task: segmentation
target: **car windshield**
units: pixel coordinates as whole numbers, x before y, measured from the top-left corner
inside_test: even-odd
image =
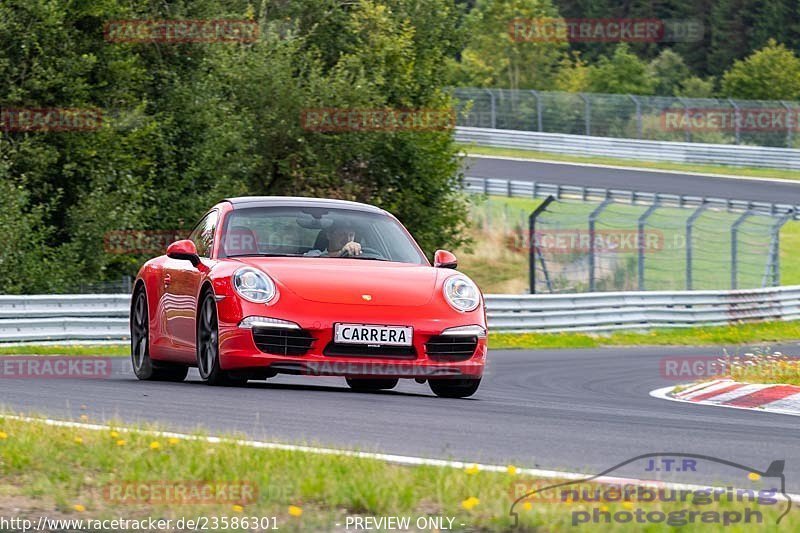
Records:
[[[425,257],[405,230],[394,218],[384,214],[349,209],[308,207],[258,207],[236,209],[227,216],[224,226],[220,257],[265,256],[344,258],[379,261],[388,261],[418,264],[427,264]]]

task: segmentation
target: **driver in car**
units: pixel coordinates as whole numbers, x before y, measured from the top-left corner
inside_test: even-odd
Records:
[[[327,251],[312,249],[304,255],[311,256],[346,257],[360,256],[362,252],[361,244],[355,241],[355,230],[351,227],[345,224],[336,224],[324,231],[327,242]]]

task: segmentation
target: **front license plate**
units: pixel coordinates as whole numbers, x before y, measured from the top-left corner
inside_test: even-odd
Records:
[[[390,326],[355,324],[345,324],[339,323],[335,325],[334,339],[336,343],[345,344],[375,345],[390,346],[408,346],[412,345],[413,333],[413,328],[404,326]]]

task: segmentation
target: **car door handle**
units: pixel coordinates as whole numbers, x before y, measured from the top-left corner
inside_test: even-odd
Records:
[[[168,287],[170,285],[171,281],[171,276],[168,274],[167,273],[164,277],[164,283],[165,287]]]

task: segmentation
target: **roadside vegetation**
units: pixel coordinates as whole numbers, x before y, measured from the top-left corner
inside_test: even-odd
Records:
[[[100,430],[58,427],[0,416],[0,478],[0,509],[14,508],[13,515],[22,518],[43,516],[77,519],[97,518],[196,517],[274,517],[280,530],[298,531],[342,529],[347,516],[439,516],[452,517],[454,530],[504,530],[510,527],[509,509],[522,487],[553,485],[557,480],[537,480],[521,474],[515,465],[508,465],[504,472],[485,472],[470,464],[461,469],[427,466],[401,467],[373,459],[249,447],[229,442],[211,444],[203,440],[187,440],[109,426]],[[221,497],[206,505],[158,501],[137,505],[134,491],[111,492],[115,486],[147,487],[191,483],[216,485],[243,484],[255,488],[255,498],[220,503]],[[569,529],[575,512],[593,508],[587,504],[530,502],[518,505],[521,531]],[[671,511],[689,507],[706,512],[741,511],[741,505],[722,503],[698,506],[688,503],[663,503],[656,506],[635,504],[649,510]],[[765,524],[775,523],[786,505],[760,506]],[[589,531],[630,531],[630,524],[613,525],[583,524],[582,529]],[[634,509],[632,502],[608,503],[602,507],[612,513]],[[800,516],[794,511],[780,524],[790,530],[800,528]],[[674,526],[650,525],[647,531],[674,531]],[[725,531],[727,527],[704,524],[704,531]]]
[[[779,352],[765,353],[755,352],[738,357],[724,358],[730,377],[737,381],[756,383],[774,383],[800,386],[800,359]]]

